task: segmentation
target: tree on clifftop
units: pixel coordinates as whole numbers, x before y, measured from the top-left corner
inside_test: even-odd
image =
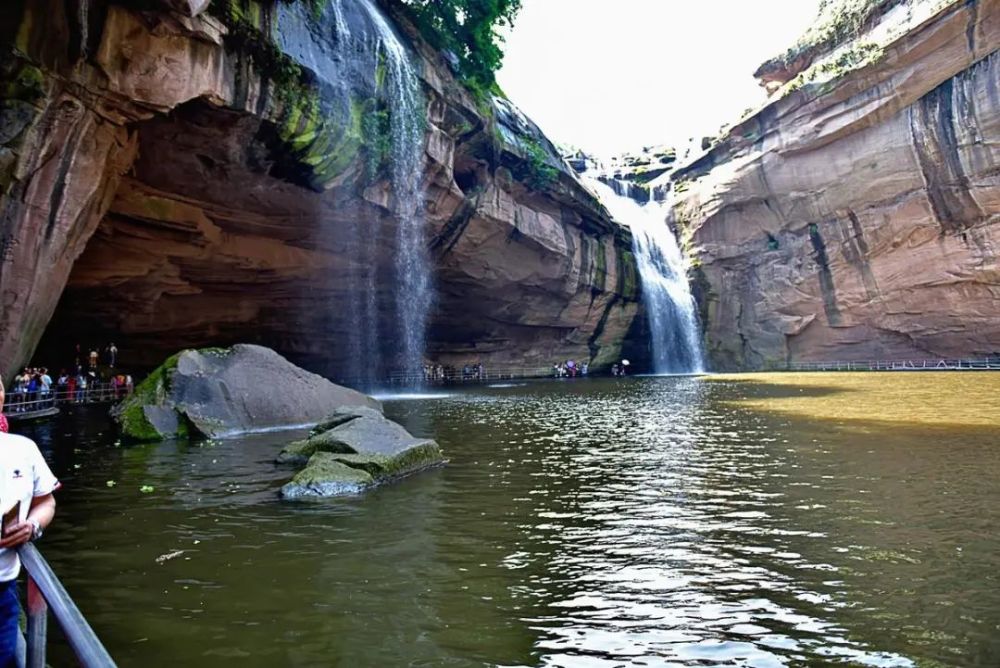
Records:
[[[521,0],[403,0],[419,29],[435,48],[452,52],[457,58],[460,73],[473,88],[485,91],[495,86],[494,74],[501,64],[503,57],[501,46],[503,39],[497,28],[511,25],[521,5]]]

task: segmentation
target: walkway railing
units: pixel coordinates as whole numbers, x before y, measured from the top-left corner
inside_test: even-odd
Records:
[[[26,668],[46,668],[47,623],[47,611],[51,610],[80,665],[84,668],[114,668],[116,664],[37,548],[31,543],[26,543],[17,550],[24,568],[28,575],[27,602]]]
[[[4,411],[8,416],[41,411],[60,405],[110,403],[125,398],[130,390],[126,387],[113,387],[108,383],[101,383],[95,386],[72,391],[66,390],[58,390],[45,394],[38,392],[29,394],[16,392],[11,390],[7,390]]]
[[[1000,357],[979,358],[947,359],[887,360],[806,362],[793,363],[788,366],[788,370],[797,371],[905,371],[910,370],[917,371],[924,370],[928,371],[939,370],[1000,370]]]
[[[480,370],[472,368],[467,371],[462,368],[446,368],[440,371],[430,370],[425,373],[415,373],[395,372],[377,380],[378,386],[394,386],[411,387],[421,385],[444,385],[470,383],[484,383],[518,379],[551,378],[556,376],[555,369],[551,366],[546,367],[493,367]],[[349,384],[356,383],[361,380],[360,384],[365,384],[363,379],[341,379],[337,381]],[[582,375],[578,369],[576,376]]]

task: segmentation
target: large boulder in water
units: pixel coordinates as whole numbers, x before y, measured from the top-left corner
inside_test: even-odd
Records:
[[[212,437],[255,431],[317,424],[342,407],[365,409],[377,415],[382,414],[379,402],[361,393],[338,385],[296,366],[268,348],[242,344],[226,349],[185,350],[171,357],[138,386],[131,396],[113,410],[113,414],[125,435],[136,440],[155,440],[189,435],[193,432]]]
[[[401,426],[367,407],[344,408],[330,416],[314,429],[308,438],[288,444],[278,456],[278,463],[306,464],[304,468],[281,490],[282,496],[287,499],[355,494],[377,484],[407,475],[423,469],[442,464],[444,459],[436,441],[414,437]]]

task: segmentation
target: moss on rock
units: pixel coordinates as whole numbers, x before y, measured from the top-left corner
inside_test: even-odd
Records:
[[[141,441],[151,441],[186,434],[186,423],[178,421],[178,431],[174,433],[163,433],[154,426],[147,414],[147,406],[158,406],[164,403],[169,393],[171,380],[183,351],[170,357],[144,380],[136,386],[132,394],[114,409],[113,414],[117,419],[123,435],[130,439]]]
[[[373,485],[375,481],[371,474],[361,468],[355,468],[344,463],[331,453],[319,452],[312,456],[305,467],[288,483],[281,488],[282,498],[291,499],[307,497],[320,497],[356,494],[361,492]]]

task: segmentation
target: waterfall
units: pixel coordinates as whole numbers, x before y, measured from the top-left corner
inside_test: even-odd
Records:
[[[424,236],[424,193],[421,181],[423,173],[425,109],[419,87],[419,81],[408,51],[380,11],[370,0],[362,0],[377,33],[381,55],[385,57],[386,71],[386,91],[390,98],[390,121],[392,145],[390,170],[394,197],[399,218],[396,237],[394,296],[394,332],[400,355],[395,364],[396,370],[419,379],[423,363],[427,318],[433,301],[429,261]]]
[[[388,163],[392,205],[398,223],[394,240],[381,233],[377,221],[355,220],[348,231],[357,249],[356,269],[351,278],[351,299],[345,315],[354,322],[348,343],[351,359],[347,372],[357,385],[373,390],[379,375],[389,372],[403,373],[412,378],[420,378],[423,363],[428,315],[433,303],[431,267],[426,248],[424,208],[425,196],[422,178],[424,168],[425,106],[413,58],[395,30],[372,0],[354,0],[354,12],[365,18],[366,30],[352,30],[346,17],[345,0],[337,0],[332,4],[338,60],[349,63],[359,52],[369,54],[374,67],[371,75],[378,81],[382,70],[379,94],[388,107],[390,149]],[[378,271],[380,251],[391,245],[393,249],[392,275]],[[379,296],[392,294],[390,318],[380,312],[379,305],[386,302]]]
[[[617,222],[628,225],[632,232],[633,248],[642,285],[642,298],[649,322],[654,372],[660,374],[697,373],[703,371],[703,361],[695,303],[688,283],[684,259],[673,233],[666,223],[670,203],[652,202],[642,205],[629,198],[618,195],[611,187],[593,178],[584,178]]]

